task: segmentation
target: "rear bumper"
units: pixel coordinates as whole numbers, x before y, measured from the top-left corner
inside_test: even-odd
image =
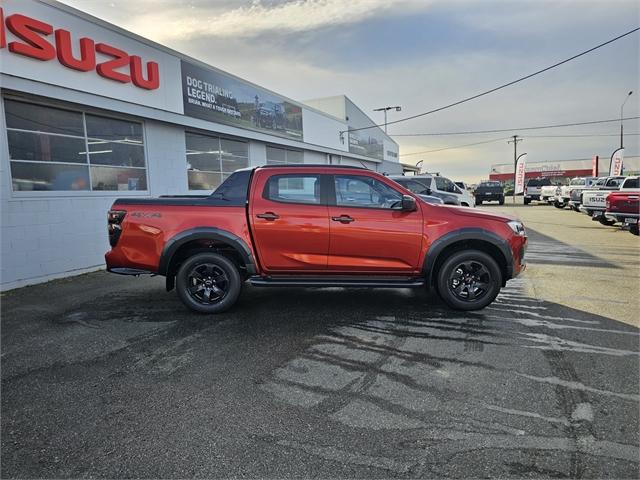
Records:
[[[634,213],[609,212],[608,212],[605,212],[605,217],[609,220],[616,221],[616,222],[632,224],[637,224],[640,218],[640,214]],[[634,220],[632,222],[626,221],[630,219]]]
[[[120,248],[115,247],[105,253],[105,258],[106,270],[111,273],[126,275],[157,274],[157,271],[150,269],[148,265],[133,262],[123,254]]]

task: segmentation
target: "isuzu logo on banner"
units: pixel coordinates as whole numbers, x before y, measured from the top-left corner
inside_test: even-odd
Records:
[[[524,191],[525,178],[526,168],[525,161],[527,153],[518,156],[516,167],[515,188],[514,187],[515,194],[523,193]]]
[[[613,152],[610,163],[610,167],[609,176],[621,176],[623,169],[623,155],[624,149],[620,148]]]

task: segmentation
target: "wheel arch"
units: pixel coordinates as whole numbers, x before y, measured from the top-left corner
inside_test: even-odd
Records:
[[[434,241],[428,250],[423,265],[423,273],[427,281],[427,285],[432,286],[435,280],[435,276],[439,268],[448,256],[455,252],[465,250],[474,249],[482,251],[490,255],[498,264],[501,270],[503,287],[513,275],[513,254],[507,241],[490,231],[477,228],[462,228],[448,233]]]
[[[209,251],[223,254],[235,263],[248,276],[256,273],[256,264],[252,251],[243,239],[230,232],[213,227],[196,227],[177,234],[166,242],[161,255],[158,270],[158,274],[166,276],[166,290],[174,289],[175,275],[181,262],[193,254]]]

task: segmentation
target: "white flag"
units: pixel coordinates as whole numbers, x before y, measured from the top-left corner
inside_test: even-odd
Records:
[[[516,168],[515,181],[515,194],[524,193],[525,175],[525,165],[526,153],[519,156],[517,160]]]
[[[623,148],[619,148],[612,153],[610,164],[609,176],[621,176],[623,169],[623,154],[624,150]]]

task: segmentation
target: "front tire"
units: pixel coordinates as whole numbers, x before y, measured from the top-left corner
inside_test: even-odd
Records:
[[[529,199],[525,198],[524,201],[524,205],[527,205],[531,203],[531,199]]]
[[[504,205],[505,201],[504,198],[501,198],[499,201],[499,205]]]
[[[188,258],[180,267],[176,276],[176,287],[178,295],[183,304],[192,310],[202,313],[214,314],[223,312],[234,305],[241,291],[242,281],[238,269],[230,260],[221,255],[213,253],[201,253]]]
[[[561,203],[556,201],[555,203],[554,201],[554,206],[559,209],[564,209],[565,207],[565,203]]]
[[[437,289],[440,296],[445,303],[453,309],[466,311],[479,310],[493,302],[500,290],[502,283],[502,273],[496,261],[489,255],[483,252],[475,250],[468,250],[454,253],[446,259],[437,272]]]

